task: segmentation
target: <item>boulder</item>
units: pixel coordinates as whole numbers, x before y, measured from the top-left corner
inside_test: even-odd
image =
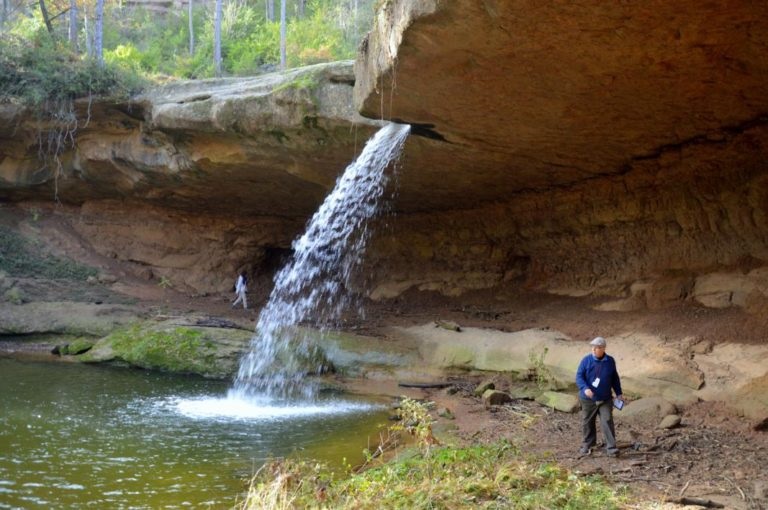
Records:
[[[545,391],[536,398],[536,401],[543,405],[565,413],[574,413],[579,409],[580,405],[578,399],[575,395],[551,391]]]
[[[480,396],[484,395],[487,390],[491,390],[495,389],[495,383],[490,380],[485,380],[476,386],[473,392],[475,396]]]
[[[668,415],[676,414],[677,410],[676,406],[665,399],[657,396],[651,396],[628,402],[620,412],[614,414],[616,421],[633,421],[639,419],[645,419],[657,421]]]
[[[483,393],[482,398],[484,404],[487,409],[493,406],[503,405],[512,401],[511,397],[508,393],[492,389],[488,389]]]
[[[681,415],[666,415],[658,425],[657,428],[662,429],[671,429],[676,427],[680,425],[681,421]]]

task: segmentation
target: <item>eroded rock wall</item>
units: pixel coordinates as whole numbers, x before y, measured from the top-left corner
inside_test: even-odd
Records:
[[[337,62],[255,77],[181,82],[163,86],[120,104],[102,100],[76,102],[77,123],[64,124],[16,104],[0,104],[0,206],[17,204],[35,214],[56,214],[60,227],[73,233],[64,244],[84,246],[125,266],[126,275],[164,283],[196,295],[227,290],[236,271],[247,268],[252,276],[271,273],[340,174],[382,122],[364,118],[354,111],[352,62]],[[56,235],[52,229],[41,237],[41,242],[52,241]]]
[[[721,268],[746,272],[768,262],[768,176],[761,156],[768,148],[768,129],[760,126],[723,138],[670,149],[658,157],[637,161],[624,174],[587,180],[573,186],[517,193],[506,202],[498,202],[467,210],[396,215],[371,249],[380,284],[373,297],[391,296],[411,286],[456,294],[468,289],[487,287],[514,279],[531,288],[576,295],[592,293],[623,295],[636,280],[665,281],[677,277],[679,292],[690,294],[696,277]]]
[[[394,296],[408,288],[432,289],[453,295],[514,280],[530,288],[571,295],[601,294],[628,298],[604,305],[615,310],[663,306],[674,300],[693,299],[707,306],[762,306],[767,292],[760,268],[768,265],[766,227],[768,166],[765,162],[768,121],[768,6],[737,0],[722,3],[658,2],[643,3],[495,1],[486,2],[394,1],[382,10],[356,61],[355,101],[362,112],[373,117],[382,115],[415,125],[399,176],[398,216],[373,249],[378,277],[374,297]]]

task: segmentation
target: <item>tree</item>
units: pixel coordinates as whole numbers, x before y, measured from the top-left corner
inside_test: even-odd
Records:
[[[0,26],[2,26],[5,22],[8,17],[9,13],[9,0],[2,0],[2,4],[0,7]]]
[[[274,13],[274,0],[265,0],[265,5],[266,11],[265,15],[268,22],[273,22],[275,18]]]
[[[282,71],[286,69],[286,5],[286,0],[281,0],[280,27],[280,65]]]
[[[214,18],[214,68],[216,77],[221,77],[222,73],[221,39],[222,11],[222,0],[216,0]]]
[[[188,11],[189,33],[189,51],[190,57],[194,55],[194,34],[193,11],[193,0],[189,0],[188,5]]]
[[[70,0],[69,18],[68,37],[70,45],[73,51],[77,52],[77,38],[78,28],[77,17],[78,11],[77,4],[77,0]]]
[[[103,29],[104,7],[104,0],[97,0],[95,14],[95,23],[94,46],[93,50],[96,61],[100,67],[104,68],[103,49]]]
[[[49,34],[53,35],[53,28],[51,22],[44,0],[39,0],[39,4],[42,17],[44,21]]]

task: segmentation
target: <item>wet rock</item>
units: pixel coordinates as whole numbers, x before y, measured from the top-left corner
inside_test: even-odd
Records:
[[[79,338],[69,343],[64,354],[73,355],[78,355],[86,352],[92,348],[95,342],[83,338]]]

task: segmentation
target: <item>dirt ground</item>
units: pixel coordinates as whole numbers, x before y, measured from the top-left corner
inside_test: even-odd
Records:
[[[656,428],[658,422],[638,421],[623,423],[617,419],[616,431],[621,454],[617,459],[607,456],[599,443],[590,455],[579,455],[581,432],[580,414],[561,413],[527,400],[517,400],[510,404],[486,409],[479,398],[472,395],[475,380],[454,381],[460,392],[450,396],[444,389],[420,390],[422,398],[435,402],[437,408],[450,408],[456,419],[437,418],[436,430],[449,429],[448,437],[456,437],[460,443],[489,443],[504,439],[520,446],[523,452],[536,454],[554,461],[583,475],[599,474],[617,487],[626,486],[639,500],[647,502],[647,508],[686,497],[722,504],[722,508],[745,509],[764,509],[768,503],[768,433],[754,430],[749,422],[734,416],[720,405],[702,402],[682,408],[682,423],[678,428],[666,430]],[[664,508],[682,508],[669,502]]]

